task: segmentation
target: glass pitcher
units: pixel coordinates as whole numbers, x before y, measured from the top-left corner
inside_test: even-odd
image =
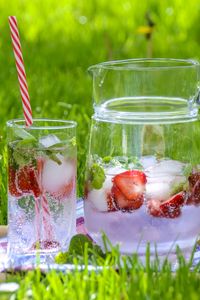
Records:
[[[159,256],[174,255],[178,244],[185,256],[189,255],[200,232],[200,124],[198,118],[199,92],[199,63],[192,60],[162,59],[132,59],[122,61],[106,62],[90,67],[89,71],[93,76],[93,84],[94,114],[92,118],[86,176],[84,206],[86,227],[93,239],[101,245],[101,234],[105,233],[113,245],[119,244],[121,253],[131,253],[136,251],[141,257],[145,255],[146,245],[150,244],[151,254],[156,250]]]

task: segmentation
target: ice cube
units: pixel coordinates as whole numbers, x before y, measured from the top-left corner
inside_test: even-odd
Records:
[[[155,175],[155,177],[151,176],[147,176],[147,184],[163,182],[161,183],[167,183],[174,186],[175,185],[182,184],[180,183],[185,183],[186,181],[186,177],[184,176],[177,176],[179,175],[175,176],[170,174],[159,174]],[[149,175],[148,173],[147,175]],[[152,175],[151,173],[150,175]]]
[[[60,160],[61,164],[59,164],[51,159],[47,159],[45,160],[42,172],[42,179],[41,177],[42,182],[42,186],[46,191],[50,193],[54,193],[59,192],[59,190],[70,183],[75,175],[75,167],[72,161],[67,161],[61,154],[57,154],[58,159]]]
[[[41,137],[39,140],[40,145],[41,144],[45,147],[49,147],[60,142],[60,140],[57,136],[53,134],[49,134],[49,135]]]
[[[165,182],[158,182],[156,183],[151,183],[146,185],[146,195],[147,199],[152,199],[160,201],[162,201],[166,200],[170,197],[171,189],[169,184]]]
[[[159,176],[159,175],[156,177],[147,177],[146,191],[146,195],[147,199],[153,199],[155,200],[164,201],[171,197],[171,196],[174,192],[174,189],[182,185],[186,182],[186,178],[183,176]]]
[[[144,156],[140,158],[140,161],[144,169],[148,168],[155,165],[157,162],[157,160],[155,156]]]
[[[185,166],[185,164],[181,162],[175,160],[171,160],[167,159],[169,160],[163,160],[159,162],[153,166],[149,167],[145,170],[145,174],[146,174],[150,177],[154,177],[159,176],[162,174],[166,174],[179,175],[183,174],[183,170]]]
[[[98,189],[94,189],[88,193],[88,195],[87,200],[91,201],[94,207],[98,210],[102,212],[108,211],[107,198],[107,197],[111,190],[112,186],[112,181],[110,176],[107,176],[101,189],[97,190]]]
[[[105,171],[106,174],[113,175],[113,176],[124,172],[127,171],[126,169],[119,166],[115,166],[117,167],[111,167],[106,170]]]

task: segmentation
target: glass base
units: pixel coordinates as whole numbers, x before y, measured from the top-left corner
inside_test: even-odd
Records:
[[[56,252],[30,253],[25,253],[12,255],[8,257],[8,267],[15,270],[17,269],[22,270],[26,270],[36,268],[44,264],[47,265],[49,265],[55,263],[54,260],[55,257],[58,252],[57,250]]]

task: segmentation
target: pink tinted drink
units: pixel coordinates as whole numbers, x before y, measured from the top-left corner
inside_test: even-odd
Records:
[[[155,244],[160,255],[166,255],[170,250],[173,254],[177,244],[186,252],[192,247],[200,231],[200,172],[196,169],[191,169],[185,163],[169,159],[156,159],[155,157],[145,156],[135,163],[126,164],[121,163],[122,159],[117,157],[106,163],[98,157],[98,163],[92,164],[86,185],[85,210],[86,226],[95,241],[101,244],[101,235],[103,230],[113,244],[119,244],[120,248],[123,253],[131,253],[136,250],[141,256],[145,254],[146,246],[149,241],[153,253],[155,250]],[[100,185],[98,181],[94,174],[99,174],[100,180]]]

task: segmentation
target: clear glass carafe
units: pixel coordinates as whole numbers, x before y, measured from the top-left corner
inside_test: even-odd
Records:
[[[185,256],[189,255],[200,232],[200,124],[198,119],[199,91],[199,63],[191,60],[161,59],[133,59],[133,60],[106,62],[90,67],[89,70],[93,76],[93,89],[94,113],[92,120],[86,176],[84,205],[86,226],[93,239],[100,244],[102,232],[104,231],[113,244],[119,244],[122,253],[130,253],[137,251],[140,256],[145,255],[146,245],[150,242],[151,252],[155,252],[155,245],[159,256],[173,255],[178,244]]]

